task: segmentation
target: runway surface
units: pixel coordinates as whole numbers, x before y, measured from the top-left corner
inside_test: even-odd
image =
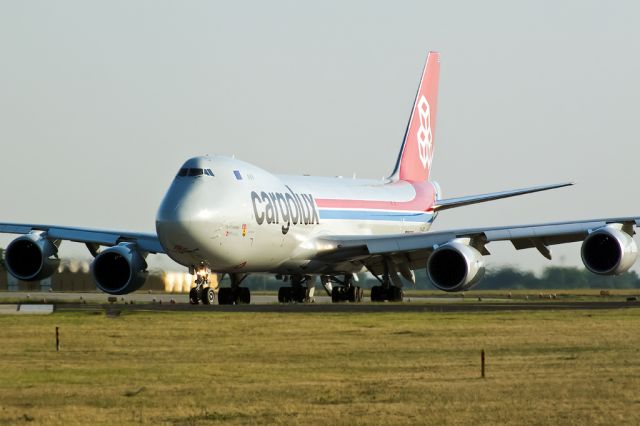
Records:
[[[563,310],[582,310],[640,308],[640,303],[636,301],[613,300],[593,301],[569,300],[536,300],[485,298],[479,300],[475,298],[417,297],[407,298],[403,303],[331,303],[327,296],[317,297],[315,303],[295,304],[278,304],[276,296],[266,295],[253,295],[251,305],[189,305],[187,295],[135,293],[117,298],[116,303],[108,303],[108,295],[100,293],[54,293],[0,292],[0,303],[18,299],[39,303],[44,302],[54,304],[56,311],[75,311],[82,310],[91,311],[102,310],[116,314],[125,311],[145,311],[156,312],[163,311],[196,312],[269,312],[277,313],[290,312],[331,313],[420,312],[469,312]]]

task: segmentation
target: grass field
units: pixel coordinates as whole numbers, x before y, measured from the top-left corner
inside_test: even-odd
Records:
[[[433,290],[413,289],[410,287],[404,289],[406,297],[429,297],[460,298],[466,300],[477,300],[478,297],[495,298],[507,298],[510,296],[514,301],[525,300],[534,301],[541,298],[548,301],[550,295],[555,295],[557,299],[566,300],[624,300],[630,296],[635,296],[640,298],[640,289],[605,289],[606,296],[603,296],[600,289],[550,289],[538,290],[534,289],[520,290],[471,290],[459,293],[448,293],[437,290]]]
[[[287,424],[640,424],[640,308],[612,311],[561,311],[445,314],[439,313],[362,314],[150,313],[126,313],[112,319],[103,313],[59,313],[49,316],[0,316],[0,424],[131,424],[136,423],[181,424],[238,423]],[[480,379],[480,349],[487,352],[487,378]],[[61,351],[55,352],[55,326],[60,327]]]

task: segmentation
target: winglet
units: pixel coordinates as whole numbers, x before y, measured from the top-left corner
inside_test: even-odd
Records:
[[[538,192],[574,185],[574,182],[566,182],[556,184],[539,186],[513,190],[463,197],[437,200],[433,207],[434,211],[440,211],[453,208],[500,199],[505,198]]]

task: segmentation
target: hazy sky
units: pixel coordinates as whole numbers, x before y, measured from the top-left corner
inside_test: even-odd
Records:
[[[392,171],[427,51],[438,50],[442,56],[437,129],[432,177],[440,183],[446,196],[458,196],[570,180],[579,184],[571,188],[447,211],[440,215],[433,229],[490,225],[501,225],[640,214],[637,120],[640,67],[640,6],[634,1],[426,2],[323,1],[319,2],[273,1],[0,1],[0,184],[3,194],[0,221],[47,223],[153,232],[156,209],[180,164],[192,155],[229,154],[279,173],[352,176],[380,178]],[[507,244],[492,244],[489,264],[517,263],[534,270],[548,263],[535,251],[516,252]],[[579,244],[554,249],[557,264],[579,264]],[[84,246],[65,243],[61,254],[86,256]]]

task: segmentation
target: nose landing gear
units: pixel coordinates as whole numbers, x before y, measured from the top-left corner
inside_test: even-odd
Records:
[[[214,303],[216,295],[215,290],[210,285],[209,278],[210,272],[208,268],[204,266],[200,266],[195,272],[196,277],[195,282],[195,287],[191,288],[189,295],[189,303],[195,305],[201,300],[203,304],[210,304]]]

